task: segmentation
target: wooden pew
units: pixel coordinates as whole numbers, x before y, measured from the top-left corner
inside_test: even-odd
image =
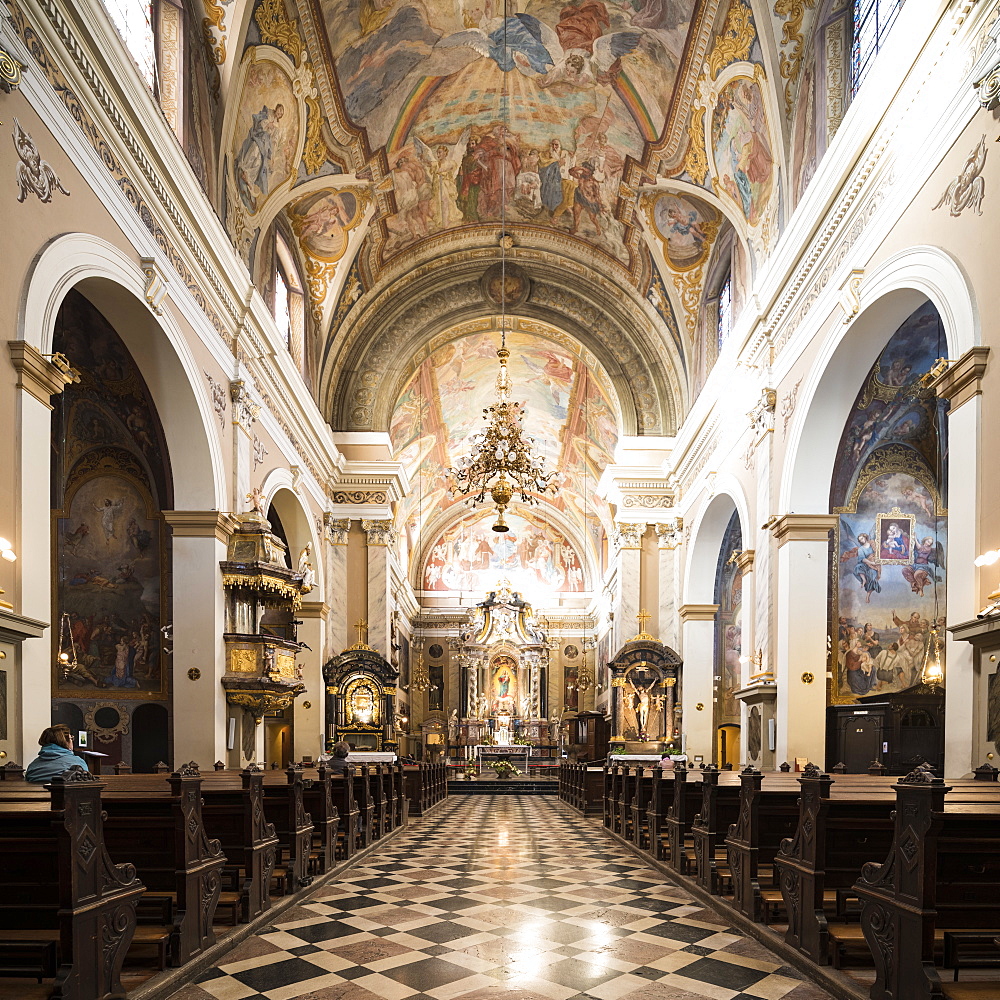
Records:
[[[921,767],[897,781],[893,843],[884,863],[867,863],[854,887],[861,901],[861,925],[875,965],[875,980],[870,991],[871,1000],[937,996],[942,992],[934,966],[935,948],[946,930],[996,931],[1000,926],[1000,794],[992,783],[982,783],[979,801],[970,792],[951,799],[949,785]],[[992,988],[1000,995],[1000,984],[994,983]]]
[[[219,841],[207,837],[202,816],[201,776],[196,763],[187,763],[165,780],[162,775],[106,775],[102,803],[105,813],[104,830],[107,849],[116,862],[132,861],[149,894],[170,899],[173,918],[169,936],[170,963],[181,966],[215,942],[213,925],[222,887],[221,875],[226,862]]]
[[[677,765],[674,770],[673,787],[673,801],[667,811],[666,826],[668,844],[667,863],[681,875],[690,875],[693,867],[693,838],[691,842],[691,853],[690,858],[687,849],[692,824],[702,797],[700,786],[691,781],[692,769]]]
[[[653,775],[644,766],[638,765],[635,769],[634,780],[630,805],[630,838],[632,843],[640,849],[648,850],[650,842],[650,832],[648,812],[652,789]],[[658,767],[654,770],[659,771]]]
[[[733,781],[733,775],[722,772],[713,765],[707,765],[701,773],[702,779],[701,785],[702,797],[700,808],[691,825],[694,847],[695,869],[693,874],[697,884],[713,895],[722,895],[723,881],[722,876],[729,876],[727,868],[719,863],[723,859],[720,855],[726,832],[738,818],[740,786]],[[721,777],[728,779],[720,785]]]
[[[270,907],[270,887],[272,873],[277,861],[279,845],[274,826],[265,817],[263,783],[263,773],[257,765],[251,765],[241,771],[220,770],[202,773],[203,820],[209,836],[218,839],[231,867],[230,874],[238,880],[235,888],[240,894],[240,922],[249,922]]]
[[[303,767],[301,771],[303,783],[303,804],[312,819],[313,826],[310,856],[310,869],[313,874],[323,874],[331,870],[335,863],[340,814],[334,799],[330,772],[323,762],[316,767]]]
[[[880,782],[850,780],[850,776],[835,780],[814,765],[808,765],[798,781],[800,786],[799,819],[794,836],[783,841],[775,860],[781,892],[788,919],[785,941],[818,964],[827,964],[830,958],[828,914],[831,894],[852,887],[866,862],[887,855],[892,842],[893,826],[891,813],[896,801],[890,778]]]
[[[773,862],[783,840],[795,833],[799,817],[798,799],[800,792],[798,783],[781,774],[764,774],[751,766],[740,772],[740,790],[738,820],[730,826],[725,842],[733,889],[733,905],[738,911],[756,922],[760,922],[763,914],[762,877],[766,872],[769,882],[773,882]]]
[[[654,859],[661,860],[669,853],[669,841],[666,834],[666,820],[673,797],[674,781],[673,782],[674,771],[665,771],[655,766],[652,771],[646,821],[648,834],[647,840],[648,844],[647,849]]]
[[[281,895],[289,894],[312,883],[313,877],[308,870],[313,830],[312,818],[304,808],[302,771],[290,766],[286,771],[263,772],[263,797],[265,820],[273,826],[279,845],[279,855],[272,873],[281,886]]]
[[[0,797],[0,940],[15,944],[57,942],[58,958],[53,996],[63,1000],[109,1000],[125,996],[121,981],[121,968],[136,928],[136,906],[145,888],[130,864],[113,864],[104,845],[101,794],[104,786],[95,775],[76,767],[51,781],[48,796],[29,795],[25,801]]]
[[[344,773],[331,773],[330,779],[331,787],[331,795],[340,816],[340,822],[336,850],[336,858],[346,860],[350,859],[359,848],[360,830],[360,812],[355,792],[357,784],[354,766],[348,766]]]
[[[615,811],[619,796],[620,766],[616,764],[609,764],[604,766],[604,779],[603,812],[602,820],[605,827],[610,830],[616,830],[618,825]]]

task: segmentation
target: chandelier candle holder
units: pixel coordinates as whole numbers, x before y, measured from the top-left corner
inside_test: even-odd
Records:
[[[500,364],[496,382],[497,401],[483,411],[486,428],[471,437],[472,453],[461,458],[455,467],[450,469],[452,495],[462,494],[475,506],[484,503],[488,494],[499,515],[492,529],[497,532],[507,532],[509,528],[504,519],[504,513],[516,492],[524,503],[533,504],[538,502],[536,494],[544,493],[555,473],[545,471],[543,458],[535,452],[535,440],[523,432],[524,404],[510,400],[512,386],[507,367],[510,351],[503,345],[497,353]]]

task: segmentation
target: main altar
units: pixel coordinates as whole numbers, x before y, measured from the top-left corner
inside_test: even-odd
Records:
[[[528,604],[504,580],[487,598],[469,611],[467,624],[460,633],[457,652],[460,669],[461,709],[453,712],[449,724],[449,742],[464,749],[466,756],[481,758],[480,748],[488,748],[491,754],[500,751],[529,754],[532,746],[551,744],[550,724],[546,718],[546,678],[549,659],[548,643]]]

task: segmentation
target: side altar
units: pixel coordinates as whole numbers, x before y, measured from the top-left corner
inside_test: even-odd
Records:
[[[612,723],[611,748],[624,748],[626,754],[650,755],[660,753],[669,746],[683,745],[679,692],[682,673],[682,659],[676,652],[643,630],[650,615],[643,609],[637,617],[641,631],[620,649],[610,662]]]

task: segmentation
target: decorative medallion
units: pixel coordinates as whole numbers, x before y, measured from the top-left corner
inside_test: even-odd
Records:
[[[14,123],[13,141],[20,161],[16,168],[16,180],[18,188],[18,203],[24,202],[29,192],[33,193],[44,203],[51,203],[53,193],[57,189],[67,196],[71,194],[62,185],[60,180],[49,163],[42,158],[32,138],[21,126],[15,116]]]

